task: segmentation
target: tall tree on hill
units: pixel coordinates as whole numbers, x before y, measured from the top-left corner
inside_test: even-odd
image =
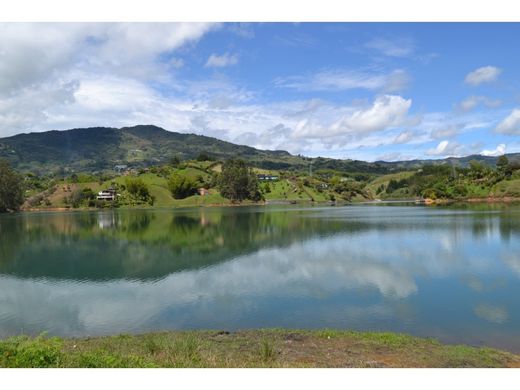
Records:
[[[24,199],[22,177],[12,170],[8,163],[4,160],[0,160],[0,212],[17,211],[23,203]]]
[[[241,201],[247,199],[258,201],[262,199],[260,191],[258,179],[256,175],[247,165],[245,161],[238,159],[231,159],[224,162],[222,166],[222,171],[219,177],[218,184],[221,194],[225,197],[234,201]]]

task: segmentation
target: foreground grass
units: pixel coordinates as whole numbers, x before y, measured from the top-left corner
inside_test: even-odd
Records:
[[[264,330],[240,331],[235,333],[208,331],[169,332],[76,339],[47,338],[42,336],[33,339],[25,336],[13,337],[0,341],[0,367],[92,367],[96,368],[115,367],[520,367],[520,356],[488,348],[477,348],[460,345],[444,345],[434,340],[418,338],[402,334],[324,330],[313,331],[268,329]]]

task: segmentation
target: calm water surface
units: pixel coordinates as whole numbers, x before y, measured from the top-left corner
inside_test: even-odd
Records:
[[[321,327],[396,331],[437,338],[445,342],[494,346],[520,353],[520,206],[488,205],[433,207],[394,205],[359,205],[342,207],[277,207],[209,208],[184,210],[116,211],[57,213],[28,213],[0,216],[0,336],[46,332],[52,335],[79,336],[194,328],[227,329],[270,327],[317,328]]]

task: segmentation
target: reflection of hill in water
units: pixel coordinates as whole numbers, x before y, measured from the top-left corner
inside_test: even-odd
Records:
[[[464,227],[476,237],[494,232],[506,240],[520,232],[520,220],[503,214],[487,214],[447,213],[441,216],[436,214],[436,210],[405,209],[378,207],[347,207],[339,209],[276,210],[243,208],[205,209],[186,211],[112,211],[92,213],[32,214],[2,217],[0,221],[0,273],[25,278],[46,278],[84,280],[98,280],[129,279],[140,280],[161,278],[175,272],[205,267],[258,251],[262,248],[285,247],[297,241],[340,233],[349,234],[371,230],[401,230],[404,234],[410,229],[427,231],[433,229],[455,234]],[[416,211],[407,215],[407,210]]]
[[[153,279],[184,270],[205,267],[256,251],[262,247],[284,246],[298,240],[321,234],[328,234],[340,230],[341,222],[326,222],[322,220],[301,218],[297,212],[248,212],[216,209],[185,213],[134,211],[124,211],[92,213],[48,214],[12,217],[0,220],[0,273],[23,277],[89,280],[130,279]]]

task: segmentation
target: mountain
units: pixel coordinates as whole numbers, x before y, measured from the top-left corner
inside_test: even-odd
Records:
[[[284,151],[263,151],[247,146],[234,144],[206,136],[171,132],[152,125],[117,128],[100,127],[22,134],[0,139],[0,158],[5,158],[18,170],[38,172],[66,170],[64,171],[100,171],[113,169],[116,164],[127,164],[133,167],[142,167],[165,162],[176,156],[182,159],[192,159],[203,153],[218,159],[233,157],[240,157],[259,165],[286,168],[297,164],[300,159]]]
[[[56,130],[38,133],[20,134],[10,137],[0,138],[0,158],[6,158],[17,170],[37,173],[62,172],[95,172],[112,170],[116,164],[124,164],[138,168],[167,162],[176,155],[182,159],[195,159],[200,153],[204,153],[216,159],[224,159],[234,157],[242,158],[256,166],[269,169],[309,169],[312,163],[312,170],[323,169],[331,169],[354,173],[370,173],[381,174],[405,170],[416,169],[426,164],[447,164],[465,166],[472,160],[477,160],[490,165],[496,164],[496,158],[477,155],[439,160],[418,160],[391,162],[377,161],[373,163],[355,160],[343,160],[327,158],[310,158],[292,155],[285,151],[260,150],[249,146],[235,144],[206,136],[173,132],[151,125],[139,125],[134,127],[114,128],[106,127],[82,128],[60,131]],[[520,160],[520,153],[507,155],[511,159]]]

